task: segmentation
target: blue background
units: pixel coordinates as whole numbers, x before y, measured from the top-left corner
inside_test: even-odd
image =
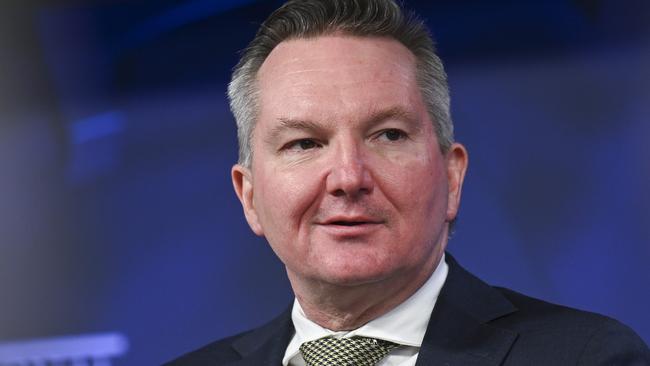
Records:
[[[287,307],[293,299],[282,266],[262,239],[256,238],[247,227],[230,183],[229,169],[237,155],[235,124],[226,105],[225,88],[239,51],[248,43],[260,22],[280,3],[271,1],[150,0],[146,1],[63,0],[55,1],[3,1],[0,7],[0,341],[111,331],[127,335],[132,349],[116,365],[155,365],[215,339],[258,325]],[[469,148],[470,164],[457,231],[448,248],[463,265],[487,281],[552,301],[613,316],[630,325],[648,342],[650,338],[650,120],[650,3],[643,1],[586,0],[512,1],[410,1],[406,3],[428,21],[448,69],[457,139]]]

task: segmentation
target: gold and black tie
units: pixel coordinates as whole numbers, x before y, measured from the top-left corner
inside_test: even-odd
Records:
[[[382,340],[371,338],[361,337],[339,338],[327,337],[304,343],[299,347],[305,361],[308,366],[373,366],[387,355],[390,351],[398,346],[398,344]]]

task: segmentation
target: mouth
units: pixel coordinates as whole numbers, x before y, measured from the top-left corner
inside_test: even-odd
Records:
[[[348,227],[367,226],[383,224],[385,222],[378,218],[363,216],[335,216],[321,222],[321,225],[335,227]]]
[[[335,217],[318,224],[327,233],[337,239],[354,238],[360,238],[371,234],[380,228],[385,222],[379,219],[364,217]]]
[[[354,230],[369,229],[383,224],[385,222],[383,220],[378,218],[366,216],[334,216],[320,222],[321,226],[330,228],[334,230],[342,230],[346,231]]]
[[[349,226],[355,226],[367,224],[372,224],[375,222],[365,221],[348,221],[338,220],[328,223],[327,225]]]

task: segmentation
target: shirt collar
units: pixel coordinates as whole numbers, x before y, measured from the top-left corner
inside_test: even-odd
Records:
[[[342,337],[362,336],[375,338],[413,347],[420,347],[425,334],[431,313],[448,273],[448,266],[443,255],[436,269],[425,283],[412,295],[405,301],[387,313],[375,319],[352,331],[341,331],[337,332],[324,328],[308,319],[296,298],[294,302],[291,315],[295,329],[295,333],[288,346],[283,359],[283,365],[287,365],[290,359],[299,353],[299,348],[302,343],[329,336]]]

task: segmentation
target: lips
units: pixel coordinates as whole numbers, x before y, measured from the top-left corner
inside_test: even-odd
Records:
[[[374,217],[360,216],[335,216],[321,222],[317,225],[325,232],[334,237],[340,239],[365,237],[381,227],[385,221]]]
[[[336,216],[338,217],[333,217],[326,220],[321,224],[325,225],[348,226],[355,226],[367,224],[380,224],[384,221],[375,218],[359,216],[348,217]]]
[[[368,223],[369,222],[363,221],[336,221],[329,224],[330,225],[334,225],[349,226],[353,226],[360,225]]]

